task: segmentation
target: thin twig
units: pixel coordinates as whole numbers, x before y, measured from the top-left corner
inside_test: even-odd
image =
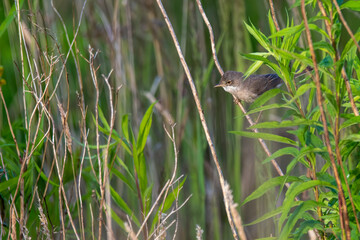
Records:
[[[112,89],[110,84],[109,81],[110,76],[113,70],[111,70],[107,77],[103,75],[103,76],[109,91],[109,102],[111,115],[110,118],[110,129],[103,159],[104,167],[104,180],[102,188],[105,189],[105,200],[107,205],[106,210],[107,235],[107,239],[111,239],[113,235],[112,224],[111,225],[112,220],[111,215],[111,204],[110,183],[109,175],[108,162],[108,158],[112,136],[113,131],[115,122],[115,118],[116,110],[114,110],[114,107],[112,94]],[[103,196],[101,199],[103,200]]]
[[[269,0],[269,3],[271,11],[272,18],[273,20],[277,31],[280,31],[280,28],[278,22],[276,18],[275,10],[273,0]]]
[[[224,73],[223,69],[221,67],[217,58],[216,52],[216,48],[214,36],[212,28],[210,23],[205,13],[200,0],[196,0],[198,5],[199,10],[203,18],[203,19],[207,26],[209,31],[211,43],[211,46],[213,58],[220,74],[221,75],[225,74]]]

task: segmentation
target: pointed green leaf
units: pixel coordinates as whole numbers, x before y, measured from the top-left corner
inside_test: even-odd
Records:
[[[258,132],[258,133],[253,132],[241,131],[230,131],[230,133],[233,133],[242,136],[250,138],[253,138],[266,140],[284,143],[292,145],[297,146],[297,143],[294,141],[288,138],[280,136],[274,134],[266,133],[262,133]]]
[[[114,190],[112,186],[110,186],[110,188],[111,196],[117,206],[120,208],[139,226],[140,224],[135,215],[125,202],[118,193]]]
[[[98,107],[98,112],[100,120],[102,123],[105,129],[105,130],[110,131],[110,127],[108,123],[106,118],[105,117],[101,108],[100,107],[99,105]]]
[[[319,207],[327,208],[329,207],[325,204],[320,202],[312,201],[314,200],[309,200],[304,202],[299,206],[295,209],[295,211],[291,213],[288,220],[285,225],[282,229],[279,239],[285,239],[283,240],[289,239],[292,230],[299,219],[302,219],[305,213],[306,212],[310,210],[316,211],[316,208]]]
[[[343,9],[345,8],[350,9],[356,11],[360,11],[360,1],[358,0],[349,0],[347,1],[339,6],[341,7],[339,8]]]
[[[340,130],[341,130],[350,126],[352,126],[356,124],[360,124],[360,116],[355,116],[351,118],[345,121],[345,122],[340,125]]]
[[[279,73],[279,69],[278,65],[277,65],[266,58],[257,54],[251,53],[253,54],[241,54],[243,57],[249,60],[261,61],[265,63],[267,65],[274,71],[277,73]]]
[[[16,9],[15,4],[13,4],[8,14],[8,15],[1,24],[0,27],[0,38],[7,29],[10,24],[13,20],[16,14]],[[24,0],[20,0],[19,2],[20,8],[20,12],[22,7]]]
[[[311,181],[301,182],[294,182],[290,187],[286,193],[286,195],[283,204],[284,208],[281,216],[279,220],[279,232],[281,227],[282,227],[285,220],[288,216],[289,211],[290,212],[292,204],[295,200],[296,195],[297,196],[304,191],[311,188],[318,186],[324,186],[336,189],[336,186],[333,185],[327,182],[319,180],[309,180]]]
[[[124,174],[123,174],[115,168],[112,168],[111,170],[111,174],[112,173],[116,176],[122,181],[135,193],[136,193],[135,181],[130,174],[129,179],[124,176]]]
[[[241,205],[243,205],[252,200],[259,198],[272,188],[277,186],[279,185],[283,185],[287,182],[302,181],[300,178],[292,176],[281,176],[273,178],[272,178],[267,181],[260,186],[251,194],[243,201]]]
[[[156,102],[152,104],[151,104],[149,108],[147,110],[141,122],[138,136],[137,143],[137,148],[139,152],[142,152],[145,146],[148,135],[149,134],[152,122],[152,116],[153,108]]]
[[[121,228],[125,230],[125,227],[124,222],[116,213],[112,208],[110,208],[112,220],[113,218],[115,221]],[[109,207],[108,205],[107,207]]]
[[[49,182],[52,185],[58,187],[59,187],[59,184],[57,184],[51,180],[45,175],[43,171],[40,171],[40,167],[37,165],[35,161],[34,162],[35,167],[37,170],[39,174],[40,172],[40,176],[45,182]]]
[[[129,142],[130,142],[129,133],[129,123],[128,116],[126,113],[122,118],[122,124],[121,122],[122,131],[126,140]]]
[[[251,104],[250,109],[254,109],[259,107],[263,105],[271,99],[273,98],[280,93],[283,92],[283,91],[277,88],[275,88],[270,90],[265,92],[265,93],[260,96]]]
[[[256,39],[259,44],[263,46],[266,50],[269,50],[269,45],[270,45],[269,41],[265,35],[256,29],[254,25],[251,22],[251,26],[244,22],[245,26],[250,34]]]
[[[248,226],[256,224],[268,219],[274,217],[278,216],[283,210],[283,206],[281,206],[272,211],[268,212],[259,218],[252,222],[247,224],[244,225],[247,226]],[[303,202],[301,201],[297,201],[293,202],[293,207],[300,205]]]
[[[297,126],[304,125],[309,125],[309,126],[313,125],[322,126],[322,124],[317,121],[305,119],[297,119],[293,120],[287,120],[280,122],[275,121],[269,122],[264,122],[256,124],[252,126],[248,127],[248,129],[254,129],[267,128],[265,129],[274,128],[280,128]]]
[[[288,155],[297,156],[299,152],[300,151],[296,148],[292,147],[284,147],[286,148],[282,148],[275,152],[270,156],[265,159],[262,163],[263,164],[271,161],[271,160],[284,155]]]

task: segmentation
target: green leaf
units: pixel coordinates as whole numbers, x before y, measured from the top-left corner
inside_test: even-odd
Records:
[[[110,131],[110,127],[107,121],[107,120],[104,115],[101,108],[100,107],[99,105],[98,107],[98,112],[100,120],[102,123],[105,129],[105,130]]]
[[[46,182],[48,182],[52,185],[58,187],[59,187],[59,185],[49,179],[48,178],[44,173],[43,171],[40,171],[40,167],[37,165],[35,161],[34,162],[35,167],[37,170],[39,174],[40,172],[40,177]]]
[[[297,60],[301,62],[303,64],[307,66],[312,66],[313,64],[311,58],[309,58],[306,54],[306,52],[304,52],[301,54],[300,54],[293,52],[288,51],[278,48],[272,46],[272,49],[276,50],[277,53],[281,53],[284,58],[286,57],[289,60]]]
[[[322,126],[322,124],[317,121],[305,119],[297,119],[293,120],[287,120],[280,122],[275,121],[269,122],[264,122],[253,125],[247,128],[250,129],[254,129],[267,128],[265,129],[277,128],[290,127],[302,125],[310,125],[308,126],[315,125]]]
[[[342,61],[347,56],[349,52],[352,48],[356,48],[356,46],[353,39],[351,37],[346,44],[341,54],[341,58],[339,59]],[[354,34],[354,36],[357,42],[359,42],[360,40],[360,32],[358,29],[357,33]]]
[[[277,32],[269,36],[269,38],[280,37],[290,35],[294,35],[295,33],[302,32],[305,28],[303,22],[302,24],[295,26],[284,28]]]
[[[242,136],[252,138],[260,139],[278,142],[284,143],[292,145],[297,146],[297,143],[294,141],[288,138],[280,136],[274,134],[266,133],[259,133],[243,131],[230,131],[230,133],[233,133]]]
[[[347,1],[345,3],[341,4],[340,8],[343,9],[345,8],[350,9],[356,11],[360,11],[360,1],[358,0],[351,0]]]
[[[14,189],[17,185],[17,184],[19,177],[20,176],[15,176],[17,177],[12,178],[7,181],[1,182],[0,185],[0,193],[3,193],[3,191],[8,191],[8,188],[10,188],[10,191]]]
[[[250,34],[256,39],[258,43],[264,47],[265,49],[269,51],[269,47],[270,43],[268,39],[264,34],[257,30],[253,24],[251,22],[251,26],[244,22],[245,26]]]
[[[186,180],[186,176],[180,184],[178,184],[178,185],[173,191],[169,193],[163,205],[163,212],[165,212],[169,210],[175,200],[176,199],[177,199],[179,193],[182,188],[182,187]]]
[[[137,170],[138,178],[141,191],[143,197],[147,196],[146,195],[145,193],[148,187],[147,177],[146,164],[145,157],[143,152],[141,152],[138,157],[139,164]]]
[[[288,155],[297,156],[299,154],[299,150],[297,148],[291,147],[284,147],[286,148],[282,148],[275,152],[270,156],[265,159],[262,163],[263,164],[268,162],[271,161],[271,160],[284,155]]]
[[[112,220],[113,218],[115,221],[121,228],[125,230],[125,227],[124,222],[116,213],[112,208],[110,208]],[[108,205],[107,207],[109,207]]]
[[[355,207],[358,212],[360,212],[360,196],[358,195],[353,195],[353,200]]]
[[[151,127],[152,121],[152,116],[153,108],[156,102],[150,105],[150,106],[147,110],[141,122],[138,136],[137,141],[137,146],[138,152],[142,152],[145,146],[148,135]]]
[[[340,144],[342,144],[343,141],[350,140],[356,142],[360,142],[360,134],[351,134],[347,136],[341,140]]]
[[[281,206],[272,211],[268,212],[259,218],[252,222],[247,224],[244,224],[244,226],[248,226],[256,224],[268,219],[272,217],[274,217],[280,214],[283,210],[283,206]],[[300,205],[303,202],[301,201],[294,201],[293,204],[292,208],[293,207]]]
[[[178,195],[182,188],[186,180],[186,176],[181,183],[168,194],[165,200],[161,206],[159,206],[159,208],[152,222],[152,225],[151,230],[152,232],[155,226],[158,222],[159,212],[164,213],[168,211],[172,205],[174,201],[178,198]]]
[[[265,63],[267,65],[274,71],[277,73],[280,73],[278,65],[277,65],[266,58],[255,53],[250,53],[252,54],[241,54],[243,57],[249,60],[261,61]],[[245,73],[245,76],[247,76],[247,73]]]
[[[0,29],[0,38],[3,34],[7,29],[10,24],[13,20],[16,14],[16,10],[15,3],[11,8],[8,14],[8,15],[2,23],[1,22]],[[20,12],[22,7],[24,0],[20,0],[19,2],[20,6]]]
[[[324,227],[322,223],[320,221],[316,220],[308,220],[303,222],[302,222],[297,230],[296,229],[295,235],[295,239],[301,239],[302,236],[309,233],[308,232],[308,231],[313,229],[317,229],[321,231],[324,231]]]
[[[111,171],[116,176],[121,180],[135,193],[136,193],[135,181],[133,177],[131,176],[133,175],[130,175],[130,179],[126,178],[122,173],[115,168],[112,168]]]
[[[309,180],[311,181],[301,182],[296,182],[292,184],[286,193],[286,195],[283,204],[284,208],[281,217],[280,216],[278,227],[279,225],[279,233],[281,228],[290,211],[296,196],[297,196],[304,191],[311,188],[318,186],[326,186],[335,189],[337,188],[333,185],[327,182],[319,180]]]
[[[330,39],[330,38],[326,32],[322,29],[317,26],[318,25],[312,24],[310,24],[308,25],[310,30],[314,30],[318,33],[322,34],[324,36],[328,39]]]
[[[263,111],[272,109],[283,108],[288,108],[292,109],[292,107],[291,107],[286,104],[282,104],[274,103],[276,104],[271,104],[256,108],[256,109],[251,110],[247,112],[247,115],[253,114],[254,113]]]
[[[129,142],[130,142],[129,133],[129,123],[128,116],[126,113],[122,118],[122,124],[121,122],[122,131],[126,140]]]
[[[250,67],[249,67],[244,75],[246,76],[250,75],[254,73],[262,66],[264,62],[262,61],[256,61],[252,63]]]
[[[134,213],[132,211],[121,197],[113,188],[114,187],[110,186],[110,190],[111,196],[117,206],[120,208],[139,226],[140,224]]]
[[[297,90],[293,98],[288,102],[286,103],[289,104],[293,102],[309,90],[309,89],[316,88],[316,87],[313,82],[309,82],[311,83],[302,84]]]
[[[302,181],[300,178],[292,176],[278,176],[280,177],[275,177],[270,179],[261,185],[251,194],[243,201],[241,205],[243,205],[252,200],[259,198],[272,188],[277,186],[279,185],[283,185],[287,182]]]
[[[267,91],[256,99],[251,105],[249,109],[253,109],[257,108],[261,106],[271,99],[273,98],[280,93],[283,92],[283,91],[277,88],[273,89],[272,89],[268,91]]]
[[[279,239],[285,239],[283,240],[289,239],[291,232],[291,231],[299,219],[302,219],[305,213],[309,210],[317,211],[316,210],[316,208],[319,207],[327,208],[329,207],[325,204],[320,202],[312,201],[314,200],[310,200],[303,202],[301,205],[296,208],[294,212],[292,212],[288,220],[283,228],[279,237]]]
[[[352,126],[356,124],[359,124],[360,122],[360,116],[355,116],[347,120],[343,123],[340,126],[340,130],[341,130],[350,126]]]
[[[334,56],[335,53],[333,48],[331,44],[325,41],[318,41],[313,44],[314,46],[314,50],[319,49],[328,53],[329,55]]]

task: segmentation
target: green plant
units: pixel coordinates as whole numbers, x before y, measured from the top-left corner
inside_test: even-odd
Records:
[[[356,78],[360,78],[358,70],[359,59],[356,52],[360,50],[357,43],[360,37],[360,29],[353,35],[349,32],[354,38],[346,39],[347,43],[343,49],[339,48],[340,41],[346,41],[340,31],[347,23],[341,18],[341,13],[335,9],[335,1],[307,1],[308,9],[317,7],[321,10],[309,18],[303,13],[304,22],[296,26],[289,19],[285,28],[277,32],[272,16],[268,15],[269,26],[271,34],[268,38],[253,25],[245,24],[249,32],[266,51],[242,55],[254,62],[245,74],[251,74],[263,64],[270,68],[284,79],[288,92],[277,89],[269,91],[257,99],[251,106],[248,114],[275,109],[283,110],[282,121],[270,122],[263,122],[253,125],[249,129],[269,129],[286,128],[291,137],[286,137],[264,132],[258,133],[243,131],[234,131],[235,134],[253,138],[259,138],[291,145],[281,148],[262,162],[267,163],[272,159],[287,155],[290,159],[284,176],[269,179],[243,201],[243,205],[262,196],[271,188],[278,187],[286,192],[282,205],[252,223],[256,223],[273,217],[277,227],[277,235],[279,239],[299,239],[312,230],[320,239],[356,239],[360,237],[359,212],[359,200],[360,192],[357,186],[359,175],[358,146],[359,128],[358,97],[354,97],[359,90]],[[294,81],[294,74],[308,66],[314,67],[315,74],[298,83]],[[359,6],[357,1],[349,1],[339,6],[343,9],[357,10]],[[310,48],[300,48],[298,45],[301,35],[306,35]],[[306,174],[296,177],[294,171],[299,163],[307,169]],[[284,103],[266,104],[271,98],[281,93]],[[294,7],[304,3],[298,0]],[[285,183],[290,183],[288,190]],[[305,197],[299,198],[302,193]]]

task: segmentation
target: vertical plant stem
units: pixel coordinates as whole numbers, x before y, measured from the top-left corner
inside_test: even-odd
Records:
[[[329,155],[334,173],[336,182],[338,187],[339,206],[340,212],[340,218],[341,226],[343,234],[346,239],[350,239],[349,219],[348,219],[346,203],[339,174],[337,168],[332,150],[330,144],[328,127],[323,105],[321,87],[320,78],[313,45],[306,15],[305,4],[304,0],[301,0],[301,10],[304,22],[306,34],[313,63],[315,72],[315,79],[317,100],[320,111],[324,129],[324,134],[325,142]]]
[[[195,85],[193,80],[188,66],[187,65],[181,50],[180,46],[173,28],[171,23],[163,6],[161,0],[157,0],[157,3],[162,13],[171,35],[180,59],[184,69],[187,76],[188,81],[190,85],[195,102],[199,115],[204,132],[215,164],[217,169],[222,190],[225,203],[225,207],[229,223],[232,230],[233,236],[235,239],[239,239],[239,236],[235,228],[232,215],[230,209],[229,203],[225,199],[225,181],[218,159],[215,150],[214,145],[210,136],[209,132],[203,111],[200,102]]]
[[[218,60],[216,52],[214,36],[212,28],[210,23],[204,11],[200,0],[196,0],[201,14],[208,28],[210,36],[211,45],[213,58],[220,74],[221,75],[225,74],[224,73],[223,69],[222,69]],[[246,114],[246,110],[245,109],[239,100],[233,95],[234,101],[239,107],[244,114],[248,121],[251,127],[254,123],[250,116]],[[259,137],[259,141],[266,154],[271,157],[271,153],[268,148],[264,140],[260,138]],[[281,169],[277,163],[273,158],[271,161],[276,170],[280,176],[284,175]],[[257,129],[252,130],[257,133],[259,133]],[[286,186],[288,187],[291,185],[288,183],[286,183]]]
[[[270,10],[271,8],[271,13],[275,26],[277,31],[280,31],[280,29],[276,16],[274,5],[273,0],[269,0]]]
[[[341,74],[345,82],[345,85],[348,93],[348,97],[349,99],[355,116],[359,116],[359,113],[354,101],[351,88],[344,66],[343,66],[341,70]],[[337,45],[334,40],[332,35],[331,28],[330,19],[329,21],[325,21],[325,25],[328,33],[330,37],[331,42],[335,52],[334,61],[335,64],[339,59],[341,57],[339,56],[339,52],[337,49]],[[345,182],[349,196],[350,201],[354,215],[354,216],[359,233],[360,231],[360,226],[358,218],[356,213],[356,209],[354,203],[351,191],[346,177],[344,177]],[[336,150],[337,158],[341,160],[341,156],[339,146],[339,137],[340,139],[339,132],[339,115],[337,115],[335,130],[336,146]],[[320,1],[318,3],[319,8],[321,12],[324,17],[328,17],[327,16],[325,9]],[[343,160],[338,161],[339,165],[340,164],[343,176],[346,176],[342,161]],[[338,93],[337,96],[337,100],[339,106],[340,104],[340,99],[338,99]],[[346,23],[345,19],[344,18],[343,21],[345,25]],[[352,32],[351,31],[348,33],[352,35]]]

